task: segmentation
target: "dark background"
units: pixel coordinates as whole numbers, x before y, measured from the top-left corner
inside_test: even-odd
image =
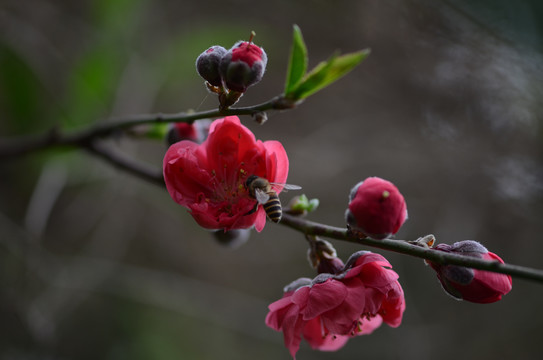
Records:
[[[370,47],[373,54],[347,77],[309,98],[294,111],[269,112],[269,121],[261,127],[246,116],[241,119],[261,140],[280,139],[290,158],[289,183],[301,185],[305,194],[322,202],[310,219],[341,227],[350,187],[370,175],[394,181],[406,198],[410,217],[396,237],[409,240],[431,233],[445,243],[475,238],[510,263],[543,269],[541,233],[543,229],[542,106],[542,41],[543,7],[539,1],[291,1],[261,2],[237,1],[102,1],[4,0],[0,3],[0,136],[6,137],[47,131],[55,126],[67,130],[81,128],[110,117],[141,113],[213,109],[217,104],[193,69],[196,56],[210,45],[230,46],[255,30],[255,42],[266,49],[270,62],[262,83],[250,89],[238,105],[249,106],[266,100],[282,92],[294,23],[300,26],[308,47],[310,67],[339,50],[344,53]],[[0,162],[0,353],[3,359],[289,359],[281,335],[264,326],[267,305],[281,296],[283,286],[298,277],[315,275],[306,262],[306,242],[300,233],[269,223],[261,234],[252,233],[249,242],[235,249],[221,246],[159,187],[113,168],[85,152],[56,149]],[[297,359],[496,359],[536,359],[541,351],[543,285],[514,278],[513,291],[496,304],[482,305],[455,301],[442,291],[433,271],[416,258],[378,251],[387,257],[399,274],[408,305],[400,328],[384,326],[369,336],[354,338],[336,354],[312,351],[304,342]],[[159,169],[166,146],[161,142],[120,138],[110,144]],[[335,241],[339,255],[345,259],[359,246]]]

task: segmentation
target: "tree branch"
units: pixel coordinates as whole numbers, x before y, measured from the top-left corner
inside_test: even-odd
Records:
[[[244,115],[253,115],[260,112],[268,110],[277,110],[294,108],[297,104],[281,96],[277,96],[268,101],[255,106],[212,110],[191,113],[161,114],[144,114],[111,119],[106,123],[95,125],[87,129],[69,134],[63,134],[59,129],[55,128],[46,133],[32,136],[24,136],[12,139],[0,139],[0,159],[15,157],[39,150],[54,147],[64,146],[71,147],[81,147],[88,148],[90,143],[99,138],[103,138],[138,125],[148,124],[182,122],[186,122],[190,123],[199,119],[211,118],[223,116]]]
[[[110,136],[120,131],[139,125],[157,123],[184,122],[192,122],[199,119],[236,115],[253,115],[260,112],[273,109],[284,109],[293,108],[297,104],[279,96],[264,103],[249,107],[214,110],[193,113],[163,114],[155,114],[139,115],[114,119],[110,122],[89,128],[85,130],[66,135],[62,134],[56,129],[38,136],[6,140],[0,140],[0,159],[18,156],[42,149],[58,146],[67,146],[83,148],[113,165],[132,174],[140,177],[157,185],[164,186],[164,180],[161,172],[137,162],[101,145],[97,140],[104,137]],[[280,223],[305,234],[325,237],[349,242],[409,255],[442,264],[449,264],[506,274],[538,282],[543,284],[543,271],[526,267],[484,260],[476,258],[438,251],[418,246],[402,240],[375,240],[367,238],[359,238],[344,228],[335,227],[307,220],[301,217],[284,213]]]
[[[325,237],[382,249],[413,256],[441,264],[448,264],[462,266],[482,270],[506,274],[538,282],[543,283],[543,271],[526,267],[508,264],[503,264],[496,261],[489,261],[467,256],[444,252],[426,248],[411,244],[403,240],[395,240],[389,239],[379,240],[375,240],[367,238],[358,238],[352,234],[345,228],[340,228],[310,221],[303,218],[284,213],[280,223],[305,234]]]

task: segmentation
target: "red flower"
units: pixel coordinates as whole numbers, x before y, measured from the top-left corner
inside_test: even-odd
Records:
[[[257,231],[261,231],[265,225],[266,214],[261,205],[256,212],[250,213],[254,208],[257,201],[250,197],[244,185],[246,178],[253,174],[267,179],[271,182],[285,183],[287,178],[289,165],[287,155],[281,143],[274,141],[263,142],[255,139],[254,134],[240,123],[238,117],[232,116],[214,121],[211,125],[208,138],[200,145],[186,140],[173,144],[165,154],[163,171],[167,189],[174,201],[188,209],[198,224],[205,228],[226,230],[248,228],[254,225]],[[280,188],[275,191],[280,192]]]
[[[360,232],[367,236],[376,239],[383,239],[391,235],[396,233],[407,218],[407,210],[405,201],[402,195],[396,187],[390,182],[377,177],[371,177],[359,183],[351,190],[349,205],[345,215],[347,223],[352,230]]]
[[[313,280],[305,278],[299,279],[286,287],[283,298],[271,304],[266,319],[266,325],[278,331],[283,331],[285,345],[294,358],[303,336],[312,348],[327,351],[334,351],[342,347],[351,336],[369,334],[384,322],[393,327],[400,325],[405,307],[404,295],[396,273],[390,269],[390,263],[380,255],[364,251],[352,255],[341,273],[335,275],[329,274],[320,274]]]
[[[490,303],[498,301],[512,289],[512,279],[510,275],[500,274],[492,272],[474,269],[453,265],[442,265],[427,261],[431,267],[435,270],[444,290],[458,300],[464,300],[476,303]],[[500,263],[504,263],[502,259],[497,255],[489,251],[482,245],[475,241],[467,240],[455,243],[452,246],[447,244],[438,244],[433,250],[455,253],[487,260],[493,260]]]

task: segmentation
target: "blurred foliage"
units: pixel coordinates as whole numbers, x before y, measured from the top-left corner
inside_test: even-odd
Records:
[[[543,35],[543,3],[538,0],[525,0],[514,2],[503,0],[479,0],[475,1],[463,0],[450,1],[450,0],[443,1],[452,9],[461,13],[475,23],[483,28],[491,36],[503,42],[532,48],[537,51],[543,52],[543,44],[540,39]]]
[[[41,108],[45,104],[39,104],[44,94],[38,79],[32,70],[16,52],[4,44],[0,44],[0,78],[0,95],[1,107],[5,112],[4,116],[11,120],[3,122],[4,126],[11,126],[9,132],[25,134],[33,130],[33,123],[39,117]]]

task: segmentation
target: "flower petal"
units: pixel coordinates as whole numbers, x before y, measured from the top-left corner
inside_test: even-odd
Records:
[[[256,220],[254,224],[255,224],[255,229],[257,232],[261,232],[263,229],[265,225],[266,221],[266,213],[264,209],[260,207],[258,208]]]
[[[205,155],[200,152],[198,144],[188,140],[173,144],[167,151],[164,158],[164,163],[163,170],[166,187],[172,198],[181,205],[186,205],[195,201],[197,194],[201,193],[208,197],[212,190],[211,175],[205,170],[206,160]]]
[[[267,315],[265,321],[266,325],[279,332],[282,327],[285,317],[289,310],[293,306],[297,306],[293,304],[289,296],[276,301],[269,305],[268,308],[270,311]]]
[[[348,292],[342,304],[323,314],[321,316],[326,327],[332,333],[338,335],[349,335],[354,329],[360,316],[365,310],[365,304],[366,302],[365,295],[368,290],[360,280],[356,278],[347,281],[346,285]]]
[[[325,329],[320,319],[317,316],[317,318],[310,320],[306,322],[302,331],[304,339],[308,342],[313,349],[324,351],[335,351],[339,349],[345,345],[349,338],[348,336],[337,335],[327,334]]]
[[[401,323],[406,306],[404,296],[403,290],[399,284],[400,283],[396,283],[394,289],[390,291],[385,300],[382,304],[381,309],[379,312],[383,319],[383,321],[392,327],[398,327]]]
[[[301,340],[301,335],[304,324],[305,323],[302,318],[299,314],[297,307],[291,307],[285,316],[282,329],[283,330],[284,342],[292,357],[294,358],[299,348]]]
[[[388,291],[388,287],[399,278],[398,274],[392,270],[387,269],[376,263],[371,263],[364,266],[359,276],[366,286],[370,287],[379,288],[386,288],[386,291]]]
[[[333,309],[343,303],[348,294],[347,287],[342,283],[334,279],[330,279],[322,283],[315,284],[310,288],[308,301],[307,302],[307,306],[301,312],[305,321],[316,317],[324,313]]]
[[[288,177],[289,163],[287,155],[285,150],[281,143],[277,141],[267,141],[263,143],[265,148],[268,155],[267,157],[266,168],[268,179],[269,181],[277,183],[286,183]],[[283,188],[279,186],[275,189],[279,193]]]
[[[213,123],[213,132],[211,132],[206,140],[202,145],[205,149],[208,156],[208,164],[210,171],[214,171],[219,179],[229,186],[235,186],[238,180],[240,165],[247,151],[254,151],[256,143],[254,134],[241,124],[237,117],[233,116],[218,120]]]
[[[374,330],[381,326],[381,325],[383,321],[381,316],[377,315],[368,319],[369,318],[365,318],[361,319],[361,325],[357,328],[356,335],[367,335],[371,334]]]

